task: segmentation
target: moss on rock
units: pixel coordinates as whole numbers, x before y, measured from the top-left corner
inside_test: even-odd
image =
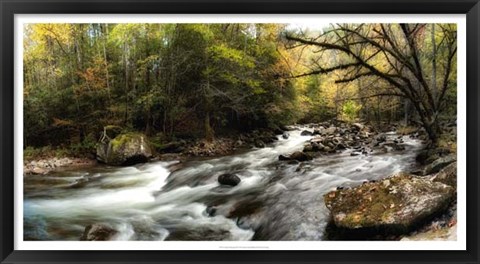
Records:
[[[146,162],[153,155],[146,136],[140,133],[125,133],[116,136],[116,137],[108,142],[102,143],[102,142],[97,145],[97,159],[101,162],[112,165],[131,165],[137,163]]]
[[[374,228],[389,229],[397,231],[407,231],[424,220],[444,210],[454,197],[454,192],[453,188],[442,183],[432,181],[404,174],[400,174],[383,180],[379,182],[366,183],[355,188],[338,190],[327,193],[324,197],[327,208],[331,211],[334,224],[339,228],[354,229]]]

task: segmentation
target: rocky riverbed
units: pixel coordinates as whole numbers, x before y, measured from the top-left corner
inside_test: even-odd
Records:
[[[365,124],[334,121],[300,127],[287,127],[279,131],[258,131],[238,138],[217,142],[199,142],[188,144],[180,152],[160,154],[163,160],[126,167],[98,166],[56,170],[77,164],[71,159],[35,161],[24,164],[32,175],[25,180],[25,227],[27,240],[107,240],[305,240],[352,239],[411,240],[434,236],[436,231],[446,229],[439,237],[451,239],[456,221],[455,199],[456,171],[455,155],[442,151],[421,151],[422,145],[417,135],[399,135],[392,131],[381,131]],[[215,149],[216,144],[225,146],[219,153]],[[91,161],[77,162],[91,165]],[[42,172],[34,168],[46,168]]]

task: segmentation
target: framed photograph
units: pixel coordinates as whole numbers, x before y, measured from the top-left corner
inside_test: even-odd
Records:
[[[16,1],[0,0],[1,26],[0,117],[1,263],[185,263],[206,262],[259,263],[367,263],[376,262],[423,263],[478,263],[478,217],[478,174],[479,0],[413,1],[405,0],[383,1],[186,1]]]

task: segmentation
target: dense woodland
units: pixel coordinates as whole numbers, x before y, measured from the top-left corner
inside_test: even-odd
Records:
[[[162,142],[180,138],[212,140],[216,137],[242,133],[261,128],[276,127],[289,124],[318,122],[334,118],[349,121],[361,121],[376,124],[399,122],[408,125],[423,127],[434,144],[441,135],[440,121],[446,119],[456,119],[456,26],[452,24],[332,24],[328,27],[315,29],[298,29],[284,24],[30,24],[24,28],[24,147],[50,146],[70,148],[80,151],[93,149],[105,125],[116,125],[130,131],[141,131],[153,139]]]

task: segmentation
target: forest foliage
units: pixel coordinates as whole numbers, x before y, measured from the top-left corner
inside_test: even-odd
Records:
[[[279,126],[300,122],[315,122],[335,118],[351,121],[390,122],[404,120],[417,123],[432,131],[431,138],[438,132],[438,119],[456,115],[456,25],[441,24],[333,24],[326,28],[311,29],[307,31],[292,28],[284,24],[28,24],[24,29],[24,146],[93,146],[104,126],[114,125],[166,140],[178,138],[205,138],[210,140],[217,136],[246,132],[254,129]]]

